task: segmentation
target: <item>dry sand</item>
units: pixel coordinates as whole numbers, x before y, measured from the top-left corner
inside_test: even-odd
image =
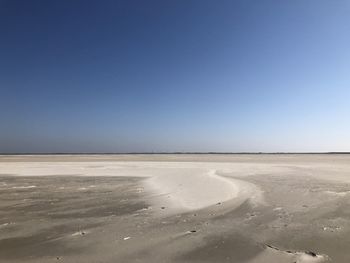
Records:
[[[0,156],[0,262],[230,262],[255,263],[350,262],[350,155],[200,155],[78,155],[12,156]]]

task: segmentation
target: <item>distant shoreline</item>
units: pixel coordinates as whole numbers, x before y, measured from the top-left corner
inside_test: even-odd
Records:
[[[176,155],[210,155],[266,155],[288,155],[292,154],[297,155],[303,155],[308,154],[306,155],[333,154],[350,154],[350,152],[123,152],[119,153],[109,152],[103,153],[105,152],[88,153],[82,152],[66,153],[62,152],[55,153],[43,152],[41,153],[0,153],[0,155],[6,156],[17,155]]]

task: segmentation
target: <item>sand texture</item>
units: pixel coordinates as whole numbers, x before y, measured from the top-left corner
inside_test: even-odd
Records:
[[[262,155],[183,155],[63,155],[29,156],[0,156],[0,262],[101,262],[199,262],[278,263],[329,262],[350,263],[350,155]]]

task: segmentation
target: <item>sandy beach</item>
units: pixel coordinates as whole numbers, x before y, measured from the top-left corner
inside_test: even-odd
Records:
[[[349,245],[350,241],[350,155],[323,154],[243,155],[215,154],[139,155],[58,155],[0,156],[0,262],[208,262],[277,263],[328,262],[347,263],[350,259]]]

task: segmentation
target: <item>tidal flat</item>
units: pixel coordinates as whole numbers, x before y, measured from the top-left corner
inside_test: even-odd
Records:
[[[196,262],[279,263],[326,262],[349,263],[350,256],[350,155],[341,154],[175,154],[135,155],[0,155],[0,262],[143,262]]]

